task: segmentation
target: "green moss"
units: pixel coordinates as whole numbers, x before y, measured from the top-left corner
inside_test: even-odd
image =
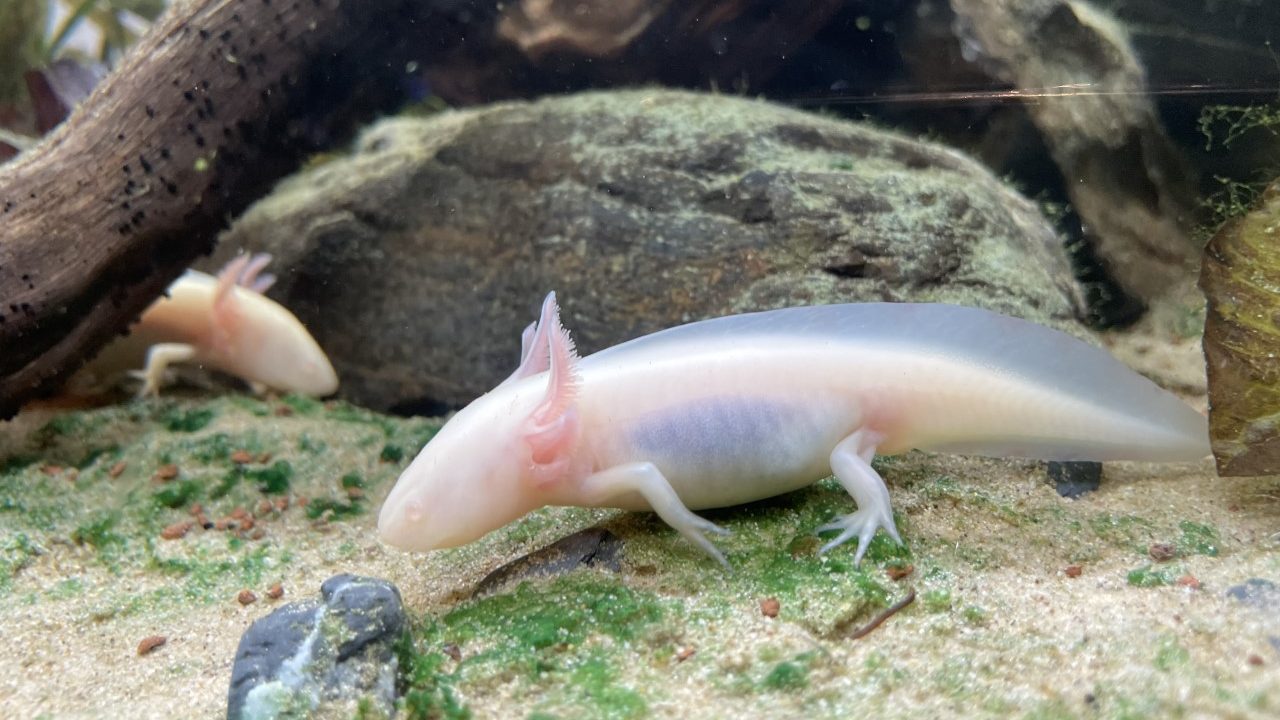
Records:
[[[293,465],[288,460],[277,460],[270,467],[244,471],[245,477],[256,483],[262,492],[268,494],[283,494],[288,492],[290,488],[290,482],[294,473]]]
[[[329,498],[313,498],[307,503],[306,514],[309,519],[317,519],[323,516],[335,520],[347,519],[365,512],[365,506],[362,502],[354,498],[345,502]]]
[[[6,594],[11,590],[13,578],[29,565],[41,553],[40,549],[32,539],[25,533],[16,533],[4,539],[0,546],[0,594]]]
[[[1176,544],[1179,555],[1197,554],[1215,557],[1219,554],[1219,542],[1217,530],[1210,526],[1189,521],[1183,521],[1178,524],[1182,534]]]
[[[322,440],[312,437],[309,433],[304,433],[298,438],[297,446],[300,451],[310,454],[318,454],[327,450],[327,444]]]
[[[213,419],[216,413],[211,409],[206,407],[178,408],[174,407],[164,411],[160,417],[160,421],[165,428],[174,432],[185,432],[189,433],[198,431],[206,427]]]
[[[388,443],[383,447],[379,456],[380,460],[384,462],[398,463],[402,461],[404,456],[404,452],[402,448],[397,445]]]
[[[1186,572],[1182,568],[1173,566],[1155,566],[1148,564],[1133,570],[1127,574],[1127,583],[1132,586],[1145,588],[1171,585]]]
[[[988,620],[988,614],[983,608],[973,605],[968,605],[961,612],[962,619],[968,624],[972,626],[983,626],[987,624]]]
[[[281,397],[281,402],[295,413],[304,416],[310,416],[315,414],[323,408],[323,404],[318,400],[309,396],[291,393]]]
[[[215,500],[223,498],[239,485],[244,476],[243,470],[238,467],[225,473],[219,483],[211,489],[209,494],[210,498]]]
[[[122,516],[116,511],[98,512],[92,519],[83,523],[72,532],[71,539],[78,544],[86,544],[100,551],[110,547],[119,545],[124,542],[124,538],[114,531]]]
[[[188,505],[198,499],[202,485],[194,480],[187,479],[169,484],[156,491],[152,496],[158,505],[169,508],[178,508]]]
[[[925,610],[932,613],[950,612],[953,602],[951,593],[948,589],[942,588],[926,590],[920,596],[921,603]]]
[[[777,663],[761,682],[763,688],[776,691],[796,691],[808,686],[809,663],[814,653],[805,653],[793,659]]]
[[[437,647],[432,647],[428,642],[416,641],[412,638],[432,635],[430,627],[414,627],[396,643],[395,650],[398,657],[402,681],[406,687],[400,705],[408,717],[414,720],[466,720],[472,716],[470,710],[459,700],[455,688],[458,680],[456,671],[447,673],[444,668],[451,660]]]
[[[363,478],[358,473],[352,472],[344,474],[340,480],[340,485],[343,489],[360,488],[364,488],[365,486]]]
[[[1190,653],[1178,643],[1176,638],[1171,635],[1163,635],[1159,641],[1153,665],[1158,669],[1166,672],[1183,665],[1187,664],[1190,659]]]
[[[664,615],[663,604],[654,597],[627,587],[617,579],[586,572],[557,579],[544,587],[524,582],[512,592],[482,599],[461,607],[445,616],[444,622],[453,636],[465,640],[489,635],[506,638],[505,647],[496,651],[524,657],[556,645],[579,645],[589,634],[596,633],[622,640],[633,640],[646,628],[659,621]]]

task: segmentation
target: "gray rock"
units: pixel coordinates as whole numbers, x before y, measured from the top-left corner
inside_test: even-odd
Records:
[[[1242,583],[1231,587],[1226,590],[1226,595],[1250,607],[1261,610],[1275,611],[1280,610],[1280,587],[1271,581],[1260,578],[1251,578]]]
[[[1101,483],[1102,465],[1097,462],[1048,462],[1046,471],[1060,496],[1072,499],[1078,498],[1099,488]]]
[[[308,716],[323,708],[341,708],[365,697],[389,716],[394,709],[396,676],[398,665],[392,646],[404,629],[405,621],[398,590],[386,581],[343,574],[330,578],[321,585],[321,599],[291,603],[254,622],[241,638],[236,654],[228,696],[228,718],[260,719]]]
[[[572,534],[505,564],[486,575],[476,586],[472,596],[481,596],[489,594],[519,580],[560,575],[582,567],[597,567],[616,572],[620,570],[620,554],[623,544],[622,539],[608,530],[593,527]]]
[[[248,212],[224,237],[214,265],[242,247],[275,253],[283,279],[271,294],[295,311],[330,353],[349,399],[372,407],[431,412],[468,402],[511,372],[519,353],[519,336],[548,290],[558,290],[567,322],[584,353],[676,324],[717,315],[789,305],[860,301],[939,301],[983,306],[1086,335],[1076,318],[1080,297],[1060,242],[1036,208],[963,154],[863,124],[838,121],[760,101],[715,95],[653,90],[587,94],[382,122],[366,132],[353,154],[296,175]]]

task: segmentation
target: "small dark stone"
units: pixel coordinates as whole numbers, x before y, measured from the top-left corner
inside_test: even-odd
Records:
[[[1259,578],[1250,578],[1241,584],[1230,587],[1226,591],[1226,595],[1233,598],[1250,607],[1261,610],[1280,610],[1280,589],[1274,582]]]
[[[254,622],[243,635],[237,649],[228,696],[228,719],[273,716],[287,710],[305,715],[328,703],[335,704],[368,698],[390,716],[395,702],[395,679],[399,664],[391,646],[403,631],[405,622],[398,589],[384,580],[342,574],[325,581],[321,588],[322,600],[311,599],[287,604]]]
[[[489,594],[515,581],[537,577],[546,577],[564,574],[583,566],[604,568],[616,572],[620,570],[619,556],[623,541],[608,530],[593,527],[575,533],[505,564],[490,573],[478,583],[472,597]]]
[[[1071,499],[1075,499],[1098,489],[1101,483],[1102,463],[1082,461],[1076,462],[1048,462],[1048,476],[1052,480],[1059,495]]]

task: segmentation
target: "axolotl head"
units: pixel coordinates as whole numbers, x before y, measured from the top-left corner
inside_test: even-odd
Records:
[[[517,413],[514,406],[530,404],[500,388],[472,403],[449,420],[404,471],[381,507],[377,532],[387,544],[408,550],[419,551],[458,546],[470,542],[536,508],[539,504],[529,496],[526,469],[531,459],[520,438],[526,413]]]
[[[560,327],[553,293],[544,304],[541,321],[525,331],[523,360],[513,376],[454,415],[403,472],[382,506],[378,522],[378,534],[390,545],[414,551],[453,547],[475,540],[534,509],[553,502],[565,479],[572,475],[579,428],[575,397],[577,384],[576,357],[566,332]]]

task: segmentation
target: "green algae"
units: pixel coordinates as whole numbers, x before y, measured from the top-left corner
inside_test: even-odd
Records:
[[[1186,664],[1190,661],[1190,654],[1188,650],[1178,643],[1176,637],[1167,634],[1160,637],[1153,662],[1158,671],[1168,672]]]
[[[173,432],[181,432],[192,433],[204,429],[213,419],[215,414],[212,409],[205,407],[182,408],[174,407],[161,415],[160,420],[164,427]]]
[[[808,686],[810,666],[812,662],[817,656],[817,652],[804,652],[791,659],[777,663],[760,682],[760,687],[765,690],[789,692],[802,690]]]
[[[1217,530],[1211,526],[1184,520],[1179,523],[1181,534],[1175,546],[1179,556],[1184,556],[1193,554],[1214,557],[1218,556],[1219,552],[1220,542]]]
[[[349,422],[329,422],[321,404],[294,403],[314,414],[271,418],[270,405],[241,395],[211,399],[169,398],[53,414],[43,421],[12,426],[0,442],[0,596],[12,592],[21,576],[45,548],[69,545],[89,549],[88,557],[108,573],[119,576],[139,567],[182,579],[169,592],[141,593],[134,600],[114,599],[101,611],[106,617],[169,604],[212,602],[260,578],[263,557],[282,564],[291,556],[268,537],[254,541],[197,526],[181,539],[163,541],[158,538],[164,527],[192,519],[187,509],[201,503],[209,518],[222,518],[238,508],[254,508],[264,499],[297,493],[320,499],[310,512],[338,521],[366,513],[367,501],[346,496],[378,489],[395,479],[399,465],[380,459],[377,447],[368,452],[355,447]],[[436,421],[384,418],[388,442],[406,445],[439,427]],[[335,466],[343,468],[341,500],[326,508]],[[170,463],[180,468],[178,478],[162,483],[155,480],[155,469]],[[326,438],[314,453],[297,450],[298,437]],[[269,464],[237,463],[231,457],[241,451],[253,458],[275,457]],[[271,516],[257,520],[270,526]]]
[[[623,682],[624,669],[615,654],[604,651],[602,640],[622,643],[655,662],[666,639],[658,630],[679,615],[676,605],[655,595],[630,588],[619,579],[585,570],[544,583],[523,583],[510,592],[467,601],[438,619],[424,619],[415,630],[413,644],[399,648],[407,690],[403,704],[411,717],[469,717],[469,711],[458,698],[494,683],[515,681],[536,704],[536,711],[558,716],[571,708],[573,716],[611,718],[645,717],[649,705],[643,695]],[[442,647],[455,646],[463,659],[448,673]]]
[[[1160,587],[1174,584],[1178,579],[1186,574],[1184,569],[1178,566],[1156,566],[1147,564],[1126,573],[1126,581],[1130,586],[1145,588]]]

